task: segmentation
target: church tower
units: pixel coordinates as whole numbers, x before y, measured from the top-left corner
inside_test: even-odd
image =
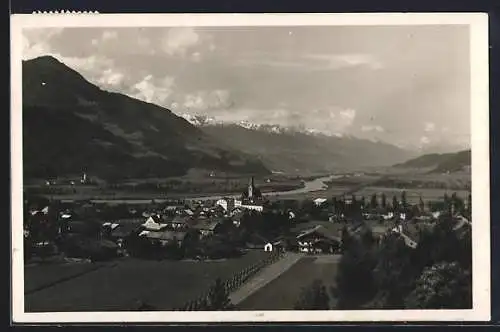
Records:
[[[254,180],[254,177],[252,176],[249,183],[248,188],[248,197],[249,199],[253,199]]]

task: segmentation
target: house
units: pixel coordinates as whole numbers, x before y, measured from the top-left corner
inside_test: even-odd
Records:
[[[205,237],[213,235],[216,233],[218,233],[221,229],[223,225],[221,220],[204,220],[200,222],[193,226],[193,228],[199,231],[201,236],[201,237]]]
[[[160,244],[162,246],[173,246],[179,248],[185,247],[185,242],[188,236],[188,232],[180,232],[168,230],[164,230],[162,231],[142,231],[139,235],[144,237],[151,241],[151,242]]]
[[[470,220],[461,215],[458,215],[454,217],[455,225],[453,226],[453,230],[455,231],[460,229],[467,225],[470,226],[471,224]]]
[[[126,239],[130,236],[135,233],[140,229],[141,225],[136,223],[119,223],[116,227],[111,230],[108,235],[110,239],[114,241],[116,243],[121,247]]]
[[[229,200],[224,198],[223,199],[219,199],[216,203],[215,201],[215,205],[220,206],[225,210],[223,211],[228,211],[229,207]]]
[[[189,228],[193,225],[194,221],[193,217],[176,215],[173,219],[166,221],[166,223],[169,227],[170,228],[176,230],[188,229]]]
[[[94,237],[98,237],[101,232],[101,226],[99,222],[92,221],[69,220],[65,226],[63,232],[69,235],[76,235]]]
[[[183,212],[184,215],[189,216],[193,216],[194,214],[194,212],[190,209],[185,209]]]
[[[161,218],[157,215],[151,215],[146,221],[146,222],[141,225],[145,230],[154,231],[159,231],[169,226],[168,225],[168,224],[162,222]]]
[[[388,212],[387,214],[383,214],[382,217],[385,220],[390,220],[394,218],[394,213],[392,212]]]
[[[263,205],[247,204],[242,204],[240,207],[244,209],[260,212],[263,212],[264,209]]]
[[[300,252],[311,253],[333,253],[337,251],[340,247],[341,239],[337,234],[335,234],[321,225],[318,225],[310,229],[306,230],[299,234],[296,238],[298,243],[298,247]]]
[[[417,248],[418,244],[418,228],[413,225],[407,224],[404,225],[404,226],[400,224],[392,229],[391,231],[400,235],[403,239],[406,245],[407,246],[413,249]]]
[[[328,200],[324,198],[317,198],[313,200],[314,204],[318,207],[325,203]]]

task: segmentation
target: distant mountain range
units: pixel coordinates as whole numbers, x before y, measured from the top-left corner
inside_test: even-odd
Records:
[[[328,172],[333,170],[385,166],[405,160],[415,155],[411,152],[386,143],[360,139],[351,136],[333,135],[327,135],[308,129],[297,127],[285,127],[277,125],[263,124],[256,124],[243,121],[231,123],[225,123],[214,118],[201,115],[192,115],[184,114],[183,116],[191,123],[218,140],[224,140],[235,149],[256,156],[269,168],[276,171],[289,172]]]
[[[189,122],[194,125],[199,127],[203,127],[221,125],[236,125],[245,129],[262,131],[270,133],[281,134],[286,134],[301,133],[311,135],[316,135],[327,136],[316,129],[304,128],[300,126],[291,126],[287,127],[276,124],[261,124],[253,123],[246,121],[226,122],[218,120],[216,118],[205,115],[194,115],[185,113],[181,115],[183,117]],[[342,137],[345,135],[339,134],[330,135],[328,136]]]
[[[210,136],[181,117],[177,116],[169,110],[156,105],[137,100],[121,94],[104,91],[87,81],[78,73],[52,57],[45,56],[23,62],[23,145],[24,171],[26,177],[42,178],[60,175],[80,174],[84,170],[99,177],[108,178],[135,177],[161,177],[183,175],[191,168],[253,174],[270,173],[263,163],[255,158],[239,151]]]
[[[464,150],[456,153],[430,154],[426,154],[399,164],[394,165],[395,167],[400,168],[429,169],[428,170],[433,173],[443,173],[461,171],[471,166],[471,150]]]
[[[123,95],[102,90],[89,82],[77,72],[49,55],[23,62],[23,152],[25,177],[44,178],[59,175],[77,175],[84,171],[102,178],[136,178],[180,176],[192,169],[210,170],[240,174],[268,174],[272,171],[300,173],[314,173],[379,166],[390,166],[416,156],[413,152],[386,143],[339,135],[329,136],[310,129],[244,122],[225,123],[203,115],[188,115],[178,116],[168,109]]]

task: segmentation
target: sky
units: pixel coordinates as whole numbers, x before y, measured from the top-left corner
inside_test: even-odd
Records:
[[[35,28],[23,30],[23,56],[24,60],[50,54],[82,74],[86,79],[106,90],[118,92],[165,107],[178,114],[207,115],[221,121],[247,121],[255,123],[297,126],[329,134],[339,134],[384,141],[402,146],[423,148],[437,146],[468,145],[470,141],[470,95],[469,34],[467,25],[422,26],[323,26],[237,27],[97,28]]]

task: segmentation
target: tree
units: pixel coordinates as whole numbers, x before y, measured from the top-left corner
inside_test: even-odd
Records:
[[[401,196],[401,203],[403,211],[406,212],[408,207],[407,196],[406,191],[402,191]]]
[[[472,282],[470,270],[465,270],[456,262],[439,262],[430,267],[425,268],[423,272],[417,281],[415,289],[411,292],[405,300],[405,307],[408,309],[461,309],[472,308]]]
[[[423,212],[425,210],[425,206],[424,202],[422,198],[422,196],[420,196],[419,199],[419,206],[420,212]]]
[[[344,252],[340,260],[336,278],[337,290],[337,305],[339,309],[356,309],[373,297],[375,291],[373,275],[373,269],[376,262],[373,249],[363,245],[362,241],[351,238],[350,244]]]
[[[343,252],[347,250],[348,250],[352,240],[353,240],[351,235],[346,225],[344,225],[341,231],[341,243],[340,248]]]
[[[411,259],[412,249],[408,248],[402,238],[396,234],[388,234],[382,243],[377,256],[378,260],[374,269],[374,276],[378,293],[383,295],[379,300],[379,306],[386,309],[402,308],[404,299],[411,290],[414,281],[419,273],[413,266]]]
[[[447,193],[445,193],[443,199],[444,203],[444,207],[445,211],[448,211],[450,208],[451,202],[449,197]]]
[[[221,279],[217,278],[213,286],[210,288],[208,298],[208,304],[209,310],[223,310],[228,309],[231,305],[228,292],[227,292],[225,287]]]
[[[399,207],[399,203],[397,198],[394,194],[392,201],[392,207],[395,213],[397,211]]]
[[[332,199],[332,204],[334,213],[337,213],[338,211],[338,202],[336,197],[334,196]]]
[[[377,195],[375,192],[371,197],[370,206],[372,209],[376,209],[378,208],[378,204]]]
[[[384,210],[387,208],[387,198],[385,193],[382,193],[381,198],[381,205]]]
[[[371,228],[369,227],[363,227],[360,237],[362,244],[368,248],[371,248],[376,242],[376,241]]]
[[[324,285],[321,280],[315,280],[309,287],[302,289],[301,293],[294,307],[295,310],[329,310],[329,303],[330,299],[325,286]]]

